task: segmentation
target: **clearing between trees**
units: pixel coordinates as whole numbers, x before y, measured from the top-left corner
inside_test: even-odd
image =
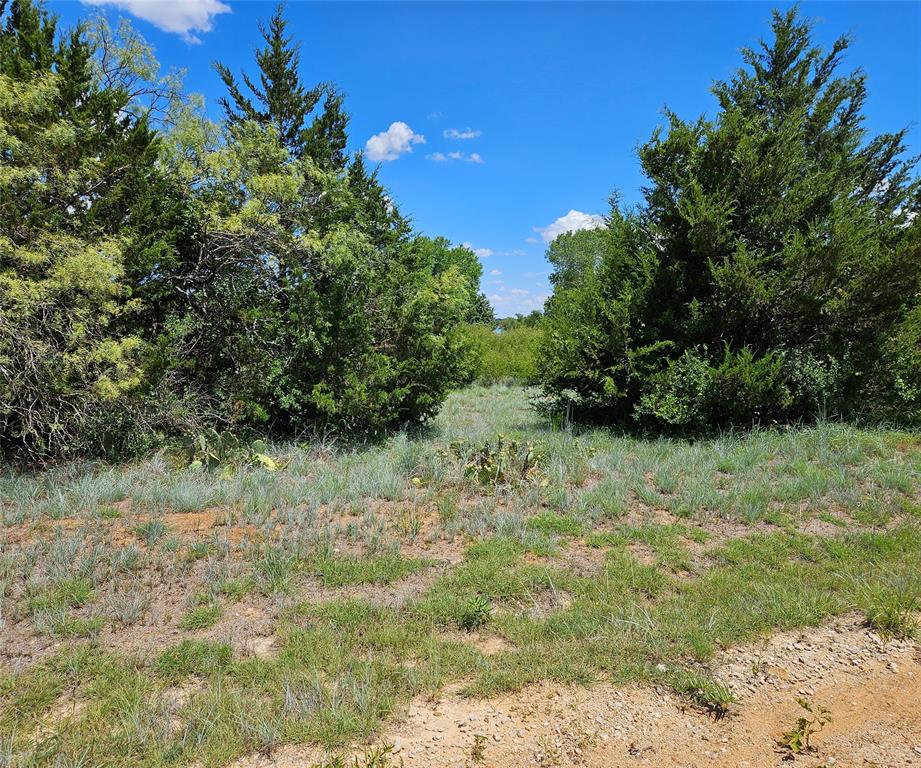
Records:
[[[827,423],[692,441],[639,439],[602,429],[559,431],[529,408],[529,390],[494,385],[455,391],[429,429],[360,448],[316,440],[249,451],[168,452],[128,465],[73,464],[36,475],[0,475],[0,627],[0,764],[6,766],[363,765],[744,765],[911,765],[921,763],[921,661],[916,638],[921,587],[921,441],[916,434]]]

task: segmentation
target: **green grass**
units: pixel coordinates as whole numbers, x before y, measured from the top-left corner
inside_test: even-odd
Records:
[[[160,654],[155,663],[153,671],[157,676],[171,683],[177,683],[193,674],[202,677],[219,675],[228,669],[232,662],[232,650],[228,644],[210,642],[202,640],[186,639],[175,646],[167,649]]]
[[[436,696],[445,685],[462,681],[465,695],[482,696],[517,690],[534,681],[651,683],[669,686],[713,714],[725,712],[735,693],[707,672],[709,659],[721,648],[745,644],[774,631],[814,626],[833,616],[858,611],[883,636],[915,637],[921,592],[921,444],[914,434],[828,423],[697,441],[645,440],[597,429],[556,432],[528,409],[526,389],[496,385],[454,392],[430,428],[364,447],[323,440],[271,448],[287,465],[273,474],[240,465],[227,475],[191,473],[156,457],[128,466],[61,467],[30,476],[0,474],[2,525],[25,525],[35,535],[0,551],[0,590],[4,621],[17,623],[17,633],[49,636],[55,643],[37,662],[0,671],[0,743],[24,765],[215,766],[289,742],[308,742],[342,750],[372,735],[414,695]],[[482,486],[466,475],[450,445],[494,443],[498,435],[541,446],[541,482]],[[271,656],[252,656],[194,635],[221,620],[224,604],[233,614],[262,610],[275,636]],[[200,532],[168,531],[163,514],[221,507],[222,527]],[[150,638],[149,603],[164,594],[181,607],[163,620],[164,636]],[[56,724],[44,719],[69,694],[83,705]],[[477,637],[502,638],[501,650],[488,656],[477,649]],[[123,653],[109,635],[126,638],[144,649],[135,655]],[[131,499],[130,513],[110,514],[120,500]]]
[[[318,578],[325,586],[334,587],[363,584],[387,584],[405,577],[426,567],[426,561],[418,559],[404,558],[398,554],[388,553],[387,554],[367,556],[347,556],[321,557],[310,561],[307,567],[307,571]]]
[[[198,630],[211,627],[216,624],[222,614],[222,608],[219,604],[213,603],[203,604],[192,608],[184,614],[178,625],[183,629],[192,630]]]

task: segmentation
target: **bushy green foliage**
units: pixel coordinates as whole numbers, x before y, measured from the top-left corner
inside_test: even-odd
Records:
[[[691,431],[837,414],[912,421],[919,418],[919,287],[921,283],[921,197],[913,159],[904,159],[904,131],[870,137],[863,126],[867,87],[862,73],[837,74],[849,39],[840,38],[828,52],[813,45],[810,22],[799,19],[796,10],[774,14],[772,41],[742,53],[747,67],[713,88],[719,108],[715,119],[688,122],[669,112],[667,130],[658,130],[638,154],[649,181],[643,207],[624,212],[614,199],[607,228],[562,235],[549,247],[554,292],[547,309],[541,376],[545,392],[555,407],[574,402],[577,416]]]
[[[54,19],[28,1],[12,3],[8,23],[0,32],[0,203],[0,454],[20,450],[34,455],[84,450],[90,447],[92,427],[101,425],[101,414],[139,385],[141,376],[138,357],[141,339],[125,322],[135,308],[126,274],[126,255],[136,244],[136,191],[155,176],[156,138],[144,117],[129,113],[129,96],[122,88],[105,86],[95,77],[91,49],[81,29],[58,37]]]
[[[298,51],[279,8],[262,31],[265,45],[255,53],[260,75],[239,82],[225,66],[216,67],[227,88],[223,123],[206,119],[198,99],[182,96],[176,76],[161,76],[148,46],[126,26],[114,32],[102,22],[60,35],[55,20],[31,0],[0,3],[0,155],[0,452],[33,458],[145,449],[166,433],[199,432],[210,425],[294,435],[316,425],[371,434],[430,417],[462,374],[467,357],[458,323],[491,319],[491,310],[479,290],[480,266],[471,250],[415,235],[361,155],[345,156],[347,117],[341,95],[329,84],[307,87],[298,74]]]
[[[462,327],[462,335],[469,352],[470,379],[483,383],[513,382],[518,383],[531,383],[537,379],[537,359],[542,337],[540,328],[520,324],[502,331],[487,324],[472,324]]]

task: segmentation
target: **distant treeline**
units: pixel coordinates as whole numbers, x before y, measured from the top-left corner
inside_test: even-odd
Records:
[[[542,314],[538,309],[527,315],[498,319],[492,322],[466,326],[465,339],[469,348],[470,379],[486,384],[501,383],[532,384],[538,380],[538,357],[543,337],[541,329]]]
[[[146,450],[165,437],[219,423],[228,429],[295,436],[316,425],[371,434],[426,418],[437,410],[448,391],[466,377],[468,353],[461,324],[492,320],[491,308],[479,289],[481,266],[471,250],[415,234],[360,154],[346,155],[348,116],[336,87],[301,81],[298,44],[288,33],[281,9],[261,29],[264,44],[256,53],[257,72],[238,76],[221,64],[216,68],[226,87],[220,124],[206,119],[200,98],[185,94],[176,73],[162,74],[149,46],[126,24],[112,30],[101,16],[70,30],[58,30],[55,18],[31,0],[0,1],[0,457],[34,459],[75,455],[116,455]]]

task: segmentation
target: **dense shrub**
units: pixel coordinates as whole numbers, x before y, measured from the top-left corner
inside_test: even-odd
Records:
[[[143,117],[131,114],[127,93],[118,87],[102,87],[94,76],[92,50],[79,30],[55,43],[54,22],[29,3],[13,3],[10,24],[0,32],[0,155],[4,169],[0,178],[0,455],[18,448],[37,455],[95,448],[90,425],[100,413],[114,407],[141,383],[140,337],[127,321],[136,309],[125,267],[128,252],[136,247],[138,190],[155,178],[156,137]]]
[[[262,31],[265,44],[256,54],[260,75],[239,82],[226,66],[216,66],[227,89],[222,123],[211,123],[196,100],[182,96],[174,77],[161,78],[149,47],[127,27],[101,34],[82,26],[61,36],[52,17],[30,0],[0,1],[0,155],[0,451],[31,458],[144,449],[156,438],[194,422],[296,435],[315,425],[372,434],[431,416],[462,375],[467,354],[459,323],[491,319],[491,310],[479,290],[480,265],[470,249],[416,235],[361,156],[345,155],[347,122],[341,95],[329,84],[308,87],[300,80],[298,45],[288,36],[280,7]]]
[[[570,402],[581,417],[694,431],[715,427],[811,418],[820,413],[913,421],[919,418],[921,243],[921,197],[914,159],[904,159],[904,131],[872,137],[863,129],[866,82],[861,72],[837,75],[848,40],[842,37],[828,53],[812,45],[810,24],[791,12],[774,14],[773,41],[742,53],[747,67],[713,88],[719,107],[716,119],[687,122],[668,112],[668,130],[658,130],[638,154],[649,181],[643,206],[627,213],[614,203],[606,228],[560,236],[549,248],[554,293],[547,306],[541,379],[550,403]]]
[[[488,325],[466,325],[462,330],[466,346],[469,350],[470,379],[485,383],[511,382],[522,383],[533,383],[537,376],[537,356],[541,343],[542,333],[539,327],[524,325],[517,325],[505,330]]]

